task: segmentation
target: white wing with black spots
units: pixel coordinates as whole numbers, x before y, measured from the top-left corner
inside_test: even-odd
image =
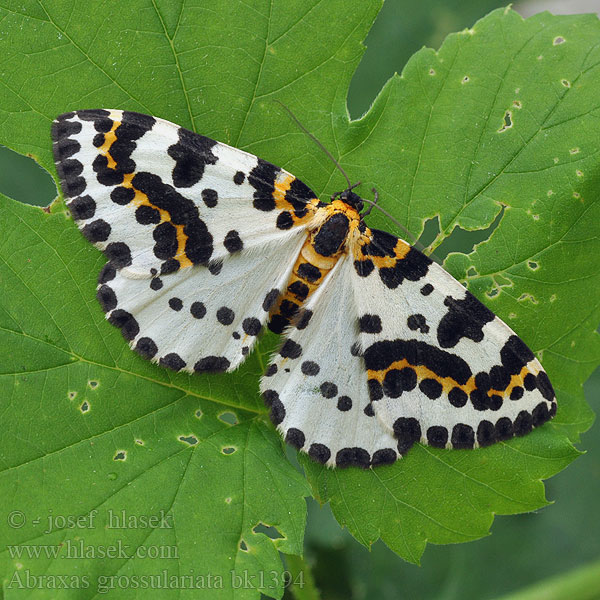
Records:
[[[328,466],[345,466],[354,465],[366,467],[392,463],[398,458],[397,442],[374,416],[370,402],[365,373],[358,342],[357,314],[352,281],[353,262],[344,256],[336,265],[299,314],[296,324],[285,332],[286,340],[271,361],[261,382],[263,397],[270,407],[272,419],[288,443],[308,454],[313,459]]]
[[[119,327],[133,349],[146,358],[177,371],[214,372],[231,371],[246,359],[269,315],[269,311],[287,282],[296,257],[304,240],[303,232],[299,230],[283,244],[274,242],[264,247],[262,252],[241,252],[226,258],[214,269],[198,265],[162,276],[134,279],[113,268],[109,263],[102,272],[98,289],[98,298],[110,322]]]
[[[380,422],[398,438],[401,450],[406,451],[415,441],[439,447],[469,448],[483,446],[518,435],[524,435],[553,416],[556,410],[553,389],[546,374],[532,352],[514,332],[442,268],[420,252],[388,233],[372,230],[373,241],[359,252],[351,275],[359,316],[360,337],[374,410]]]
[[[304,228],[311,218],[318,203],[313,192],[289,173],[253,155],[192,132],[167,121],[150,116],[126,111],[100,109],[79,111],[62,115],[54,122],[52,132],[56,164],[68,205],[78,225],[86,237],[105,253],[115,267],[131,277],[150,277],[158,273],[166,274],[193,265],[215,263],[235,252],[256,248],[275,240],[284,240],[293,228]]]

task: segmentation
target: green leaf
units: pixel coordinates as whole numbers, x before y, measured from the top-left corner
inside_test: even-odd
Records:
[[[426,544],[465,541],[486,535],[494,515],[534,510],[545,504],[542,479],[555,474],[578,454],[569,443],[592,422],[580,386],[600,356],[595,330],[600,310],[593,302],[598,276],[592,269],[598,246],[595,142],[598,138],[598,22],[594,17],[537,17],[524,21],[511,11],[496,11],[468,31],[450,36],[438,53],[426,49],[414,55],[401,76],[389,81],[364,119],[350,123],[345,108],[346,89],[362,53],[361,43],[380,6],[380,1],[171,2],[138,0],[120,5],[116,20],[113,2],[4,2],[0,3],[0,143],[33,156],[54,175],[48,126],[55,115],[72,109],[105,107],[138,110],[166,118],[280,164],[325,196],[344,187],[343,178],[272,100],[284,101],[338,158],[352,178],[379,189],[382,205],[417,235],[427,219],[438,217],[441,230],[434,247],[450,237],[453,228],[484,229],[504,210],[498,229],[469,255],[450,255],[445,266],[513,327],[542,358],[559,391],[558,427],[551,424],[521,439],[472,453],[417,447],[394,466],[371,471],[328,471],[302,460],[315,497],[330,502],[336,518],[367,546],[380,537],[398,554],[416,563]],[[257,393],[259,375],[277,339],[270,335],[239,372],[224,376],[178,376],[147,363],[130,351],[117,330],[106,323],[93,295],[103,257],[82,238],[59,202],[48,213],[1,198],[0,223],[11,223],[0,240],[0,333],[3,397],[0,487],[9,511],[22,511],[27,521],[20,529],[2,521],[2,536],[9,544],[61,544],[60,553],[81,537],[92,549],[113,544],[178,549],[178,557],[89,559],[81,562],[1,554],[7,598],[31,593],[8,585],[14,576],[87,573],[94,588],[98,576],[170,574],[203,577],[189,597],[256,598],[258,590],[277,598],[283,593],[279,552],[301,555],[308,484],[287,461]],[[135,516],[170,513],[174,527],[105,529],[111,510]],[[62,528],[47,534],[32,519],[54,515],[91,515],[98,511],[94,527]],[[36,597],[57,597],[57,592],[39,584]],[[394,226],[374,213],[370,222],[387,230]],[[252,577],[248,586],[236,587],[232,574]],[[281,537],[270,538],[258,524],[276,527]],[[152,589],[144,593],[164,599],[169,591]],[[137,592],[129,585],[117,597],[133,597]],[[209,576],[222,578],[222,590],[209,582]],[[580,307],[583,297],[591,299],[582,315]]]

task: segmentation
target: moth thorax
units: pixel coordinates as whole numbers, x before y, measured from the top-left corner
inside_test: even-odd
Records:
[[[318,229],[313,232],[312,237],[313,246],[316,252],[323,256],[333,256],[342,251],[346,243],[348,237],[350,225],[350,221],[347,215],[342,212],[335,211],[329,216]]]

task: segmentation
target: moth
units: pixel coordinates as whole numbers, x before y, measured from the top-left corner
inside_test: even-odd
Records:
[[[417,442],[440,448],[472,449],[526,434],[555,416],[556,402],[551,382],[534,354],[511,329],[430,258],[395,235],[366,226],[363,200],[351,186],[324,202],[298,178],[265,160],[155,117],[123,110],[79,110],[58,116],[52,127],[54,158],[68,208],[84,236],[109,259],[99,275],[97,297],[109,320],[141,356],[169,369],[199,373],[233,371],[247,358],[264,326],[284,337],[261,380],[260,389],[272,420],[287,442],[328,467],[372,467],[394,463]]]

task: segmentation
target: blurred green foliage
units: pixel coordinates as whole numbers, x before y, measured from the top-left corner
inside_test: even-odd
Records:
[[[600,494],[600,436],[596,427],[585,434],[580,448],[588,452],[566,470],[546,483],[548,498],[557,502],[536,514],[495,518],[491,537],[471,543],[427,548],[420,568],[403,562],[380,542],[375,544],[370,553],[337,525],[328,507],[321,508],[310,500],[306,542],[306,556],[323,597],[329,600],[354,600],[471,599],[482,600],[498,597],[540,580],[569,570],[598,558],[600,554],[600,521],[597,517],[598,498]],[[424,45],[437,48],[448,33],[469,27],[479,18],[504,3],[491,0],[425,0],[415,3],[402,0],[388,0],[366,40],[368,49],[351,83],[348,105],[351,116],[357,118],[367,110],[383,84],[395,72],[400,72],[410,55]],[[15,199],[47,206],[57,192],[51,177],[31,160],[0,146],[0,192]],[[437,250],[442,257],[449,251],[466,251],[491,233],[487,230],[452,236],[452,245]],[[587,398],[595,409],[600,392],[600,370],[585,385]]]

